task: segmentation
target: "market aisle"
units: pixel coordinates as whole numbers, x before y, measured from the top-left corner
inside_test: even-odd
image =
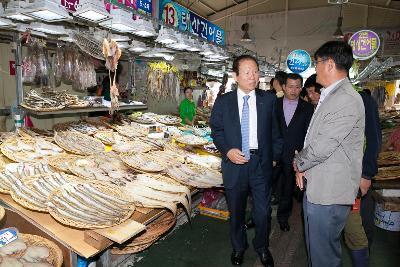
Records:
[[[164,239],[152,246],[149,250],[137,255],[137,257],[144,257],[133,266],[137,267],[171,266],[178,267],[216,267],[231,266],[230,261],[231,248],[229,238],[229,226],[228,222],[200,215],[192,219],[192,226],[185,224]],[[252,267],[258,258],[257,254],[252,249],[248,249],[245,254],[244,267]],[[249,242],[253,237],[254,231],[250,231],[248,237]]]
[[[192,220],[192,226],[185,224],[164,239],[155,244],[148,250],[137,255],[136,258],[141,260],[133,266],[142,267],[164,266],[171,267],[218,267],[231,266],[229,258],[231,251],[228,234],[229,226],[227,222],[199,215]],[[272,232],[271,239],[271,251],[274,257],[276,267],[299,267],[306,266],[306,252],[303,237],[303,227],[301,219],[301,205],[296,202],[294,204],[293,215],[290,220],[291,231],[285,233],[281,232],[276,221],[276,209],[273,210]],[[372,248],[371,262],[370,267],[396,267],[400,261],[400,232],[389,232],[375,227],[375,241]],[[262,266],[255,252],[251,248],[246,251],[243,267],[260,267]],[[352,267],[349,252],[343,244],[343,267]],[[254,229],[247,232],[249,241],[254,235]],[[131,266],[128,261],[121,266],[126,267]]]

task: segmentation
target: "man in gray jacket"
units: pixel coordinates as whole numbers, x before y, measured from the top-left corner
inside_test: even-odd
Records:
[[[316,108],[307,133],[303,150],[296,155],[293,164],[296,174],[296,182],[300,189],[307,189],[303,202],[306,241],[309,266],[320,267],[332,267],[341,266],[341,249],[340,238],[351,206],[354,202],[359,186],[362,168],[362,161],[365,120],[365,115],[363,102],[359,94],[353,88],[348,78],[348,72],[353,62],[352,49],[348,44],[340,41],[330,41],[321,46],[314,54],[317,77],[317,82],[323,86],[319,102]]]

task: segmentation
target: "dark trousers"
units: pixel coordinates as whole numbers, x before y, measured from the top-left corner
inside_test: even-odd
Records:
[[[268,222],[269,200],[270,196],[266,193],[270,191],[270,186],[265,175],[263,173],[258,155],[251,155],[250,161],[240,167],[240,181],[231,189],[226,189],[226,194],[228,206],[230,214],[230,237],[233,249],[237,251],[244,251],[248,246],[245,225],[245,214],[248,195],[251,193],[253,200],[252,217],[255,224],[255,237],[253,240],[253,245],[255,250],[260,253],[264,251],[268,247],[267,232]]]
[[[370,189],[365,196],[362,197],[361,202],[360,215],[361,213],[362,223],[363,227],[368,240],[368,246],[371,247],[373,239],[373,235],[375,226],[374,220],[375,208],[375,202],[372,196],[372,190]]]
[[[287,222],[291,214],[293,206],[293,195],[295,180],[295,175],[292,164],[286,163],[282,163],[282,173],[279,179],[278,184],[278,198],[279,200],[278,205],[277,216],[278,222],[282,223]]]
[[[319,205],[308,202],[306,193],[303,200],[304,221],[306,244],[308,255],[308,267],[338,267],[342,266],[341,239],[341,234],[343,230],[350,211],[350,206],[344,205]]]
[[[278,194],[279,190],[278,191],[279,186],[279,182],[282,171],[282,165],[279,161],[275,167],[273,167],[272,181],[271,188],[272,188],[271,193],[274,197],[278,198]]]

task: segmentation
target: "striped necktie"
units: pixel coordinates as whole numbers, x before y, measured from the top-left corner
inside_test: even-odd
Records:
[[[249,160],[250,158],[249,136],[249,108],[248,99],[251,97],[247,95],[243,97],[244,101],[243,104],[241,120],[241,126],[242,146],[242,151],[244,154],[246,159]]]

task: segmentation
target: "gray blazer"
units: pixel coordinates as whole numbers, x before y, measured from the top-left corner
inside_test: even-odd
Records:
[[[347,78],[337,85],[326,97],[314,115],[310,125],[304,148],[295,158],[298,167],[301,172],[305,172],[305,176],[307,180],[306,193],[309,202],[316,204],[326,205],[339,204],[350,205],[354,203],[358,190],[361,177],[364,139],[365,115],[363,101],[359,94],[353,89],[351,84]]]

